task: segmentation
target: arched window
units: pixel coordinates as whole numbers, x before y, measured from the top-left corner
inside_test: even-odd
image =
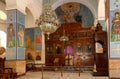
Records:
[[[96,49],[96,53],[103,53],[103,42],[99,41],[98,40],[95,44]]]
[[[2,20],[6,20],[7,19],[7,15],[2,11],[0,9],[0,19]]]
[[[6,33],[2,31],[0,31],[0,46],[7,48],[6,47]]]

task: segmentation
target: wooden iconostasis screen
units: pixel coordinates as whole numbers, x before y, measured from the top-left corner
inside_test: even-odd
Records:
[[[50,33],[50,38],[48,41],[47,36],[46,34],[45,39],[46,48],[45,46],[46,57],[46,65],[54,65],[54,62],[52,62],[56,59],[54,58],[58,58],[59,60],[57,65],[65,65],[65,59],[66,55],[64,51],[67,46],[71,46],[73,50],[73,54],[71,54],[73,57],[71,64],[72,63],[71,65],[75,65],[82,64],[84,66],[93,66],[94,64],[94,55],[95,49],[94,34],[94,30],[91,29],[91,27],[83,28],[81,24],[82,23],[65,23],[61,25],[57,30],[57,31],[51,34]],[[62,35],[64,30],[67,37],[68,35],[69,41],[64,42],[59,40]],[[82,61],[77,61],[80,60]]]

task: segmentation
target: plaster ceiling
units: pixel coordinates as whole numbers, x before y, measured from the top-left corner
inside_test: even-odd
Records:
[[[54,3],[59,2],[61,1],[62,3],[69,2],[75,2],[79,0],[76,0],[43,0],[43,4],[48,3],[46,2],[50,2],[53,6]],[[99,0],[80,0],[78,1],[81,2],[83,1],[92,5],[93,5],[93,6],[96,10],[98,5]],[[42,0],[38,0],[40,1]]]

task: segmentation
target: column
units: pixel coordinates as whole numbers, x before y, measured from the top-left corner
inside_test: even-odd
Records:
[[[110,5],[109,10],[109,15],[110,13],[109,18],[109,30],[108,35],[109,33],[109,38],[107,39],[111,39],[109,41],[110,44],[109,49],[110,50],[109,53],[109,73],[110,79],[112,78],[113,79],[120,79],[120,0],[108,0],[110,1],[109,4]]]
[[[25,74],[26,70],[25,52],[25,46],[24,39],[25,33],[24,35],[25,25],[25,7],[24,5],[18,6],[20,5],[17,5],[17,1],[19,0],[12,0],[10,3],[10,0],[8,0],[6,1],[7,19],[7,43],[6,54],[6,58],[5,67],[12,68],[13,68],[14,72],[17,72],[17,75],[20,75]],[[22,2],[18,4],[24,4]]]

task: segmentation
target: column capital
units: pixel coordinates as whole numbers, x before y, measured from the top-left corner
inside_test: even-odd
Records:
[[[20,11],[24,14],[26,15],[25,8],[26,10],[26,6],[25,2],[22,1],[24,0],[6,0],[6,10],[16,9]]]

